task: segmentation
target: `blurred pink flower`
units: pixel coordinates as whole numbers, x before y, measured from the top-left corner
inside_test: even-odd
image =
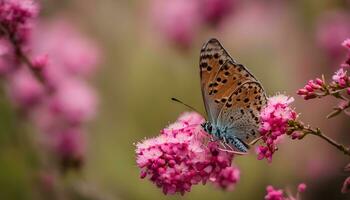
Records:
[[[278,190],[273,188],[272,186],[267,186],[266,190],[267,192],[267,193],[264,199],[267,200],[284,200],[283,191],[284,190],[278,189]]]
[[[333,12],[327,13],[320,18],[319,23],[317,29],[317,38],[319,46],[323,48],[330,56],[334,60],[337,62],[344,56],[344,51],[339,46],[345,39],[349,37],[350,33],[350,25],[349,27],[350,16],[348,12],[334,11]]]
[[[6,75],[11,71],[15,64],[14,52],[13,48],[8,40],[0,37],[0,76],[2,76]]]
[[[41,70],[48,65],[49,59],[47,54],[43,54],[43,55],[36,56],[32,61],[33,68],[35,68],[35,70]]]
[[[234,7],[237,2],[237,0],[204,0],[199,3],[200,7],[200,12],[203,16],[204,19],[207,23],[215,25],[219,23],[227,16],[231,14],[232,14]]]
[[[54,149],[60,160],[62,164],[62,167],[67,168],[71,167],[78,168],[82,165],[83,159],[85,155],[86,149],[86,147],[85,134],[81,132],[83,130],[75,129],[70,129],[58,132],[55,136],[55,140]]]
[[[7,82],[8,86],[8,90],[12,99],[14,103],[18,105],[22,108],[26,110],[31,108],[33,106],[38,104],[44,97],[45,93],[43,85],[38,81],[28,69],[24,68],[20,69],[19,69],[14,73],[12,73],[9,77]]]
[[[212,142],[205,145],[204,141],[208,140],[208,136],[199,125],[205,121],[199,114],[191,112],[182,114],[177,121],[161,131],[161,135],[155,138],[145,140],[136,144],[136,153],[137,157],[136,161],[141,170],[141,178],[147,177],[159,187],[167,194],[184,193],[190,191],[191,187],[201,182],[205,183],[209,181],[224,189],[232,189],[239,180],[239,170],[231,164],[233,158],[233,154],[218,150],[218,143]]]
[[[240,172],[238,168],[230,166],[225,168],[219,173],[215,179],[214,185],[216,185],[221,188],[228,190],[230,190],[234,189],[235,184],[239,181],[240,177]]]
[[[335,73],[332,77],[333,81],[341,87],[346,87],[348,82],[349,82],[349,77],[347,75],[347,71],[342,68],[339,69],[339,70],[335,72]]]
[[[272,186],[267,186],[266,190],[267,192],[264,199],[267,200],[301,200],[300,196],[300,192],[301,193],[305,192],[306,188],[306,184],[304,183],[302,183],[298,185],[298,191],[295,197],[291,195],[286,196],[284,195],[284,191],[281,189],[276,189]]]
[[[288,106],[294,101],[294,98],[283,95],[275,95],[277,96],[270,97],[267,104],[261,112],[260,116],[261,124],[260,129],[260,133],[264,142],[266,146],[259,146],[257,150],[258,155],[258,159],[266,158],[271,163],[273,153],[276,151],[276,142],[277,138],[285,134],[286,134],[288,126],[288,121],[297,119],[297,115],[295,111]]]
[[[50,60],[50,64],[44,68],[44,75],[48,81],[52,86],[56,86],[60,84],[63,79],[68,78],[72,76],[77,77],[88,77],[95,74],[100,57],[99,49],[96,44],[78,31],[73,24],[64,19],[58,19],[56,20],[39,23],[33,34],[32,45],[31,43],[32,49],[34,55],[47,55]]]
[[[350,69],[350,38],[346,39],[342,44],[342,46],[346,48],[347,50],[347,55],[346,59],[342,64],[341,66],[344,67],[349,67]]]
[[[21,44],[27,40],[29,35],[28,35],[31,24],[30,20],[32,20],[38,13],[39,8],[37,4],[32,0],[1,0],[0,3],[0,36],[3,34],[8,34],[15,39],[18,44]]]
[[[191,45],[194,38],[201,24],[201,18],[199,8],[199,2],[196,0],[151,0],[151,6],[150,10],[151,18],[156,27],[164,37],[166,39],[173,43],[186,48]]]
[[[97,97],[94,90],[86,83],[84,81],[77,79],[73,79],[69,80],[66,80],[59,85],[55,92],[50,99],[50,107],[54,113],[61,117],[65,119],[71,124],[78,124],[84,122],[90,121],[95,116],[97,108]]]
[[[306,191],[307,186],[306,185],[305,183],[300,183],[298,186],[298,192],[302,193],[302,192]]]
[[[348,49],[350,49],[350,38],[348,38],[344,40],[342,44],[342,46],[343,46]]]

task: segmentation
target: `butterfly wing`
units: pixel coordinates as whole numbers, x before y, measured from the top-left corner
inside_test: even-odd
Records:
[[[219,42],[217,39],[211,39],[202,47],[200,64],[201,72],[201,77],[202,93],[208,116],[210,121],[218,126],[222,130],[226,129],[227,134],[232,134],[247,143],[258,136],[259,120],[259,116],[260,110],[266,103],[267,98],[263,88],[257,80],[243,65],[235,63]]]
[[[242,85],[238,87],[233,91],[229,97],[229,99],[222,108],[219,114],[217,122],[217,126],[223,129],[226,129],[226,134],[231,134],[237,137],[242,141],[248,144],[259,136],[258,131],[260,123],[259,118],[260,111],[262,107],[266,104],[267,100],[265,93],[260,83],[256,81],[245,81]]]
[[[219,71],[222,65],[228,61],[234,62],[233,60],[222,46],[217,39],[211,39],[206,43],[204,44],[201,50],[200,57],[200,69],[201,87],[203,99],[205,106],[206,111],[210,122],[215,123],[221,108],[220,105],[215,104],[214,101],[215,93],[219,91],[211,91],[209,86],[213,81],[215,77]],[[209,91],[212,93],[209,95]]]

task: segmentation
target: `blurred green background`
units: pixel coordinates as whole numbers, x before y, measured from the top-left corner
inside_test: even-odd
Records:
[[[89,125],[88,153],[85,165],[81,172],[69,174],[60,184],[65,185],[62,189],[69,192],[69,187],[76,187],[83,195],[77,195],[75,199],[123,199],[127,200],[140,199],[221,199],[263,199],[266,185],[270,184],[280,188],[289,187],[293,190],[299,182],[305,182],[309,187],[303,199],[350,199],[349,195],[340,194],[341,184],[347,176],[341,169],[350,160],[317,138],[310,136],[301,141],[284,140],[274,158],[272,164],[257,160],[254,154],[237,158],[233,161],[241,170],[241,180],[234,191],[224,192],[210,185],[193,187],[192,191],[184,196],[166,196],[150,182],[139,178],[139,171],[135,162],[134,143],[146,137],[155,137],[159,131],[177,118],[186,108],[169,100],[175,96],[205,113],[201,95],[198,68],[199,52],[203,43],[212,37],[218,38],[235,59],[250,69],[262,83],[270,96],[280,92],[296,97],[295,107],[301,114],[302,120],[322,129],[331,136],[349,145],[349,119],[345,114],[329,121],[325,117],[336,102],[329,98],[315,101],[305,101],[294,93],[308,81],[323,74],[330,79],[337,66],[318,45],[316,37],[318,20],[327,12],[349,12],[349,3],[341,0],[247,1],[234,10],[235,14],[216,28],[208,27],[199,31],[189,48],[182,49],[166,41],[148,19],[149,1],[123,0],[67,0],[61,1],[43,0],[42,18],[51,18],[59,15],[72,20],[81,30],[95,40],[102,50],[103,62],[92,84],[97,88],[100,100],[99,113],[95,121]],[[32,133],[30,124],[19,123],[18,118],[5,92],[1,88],[0,109],[0,199],[52,199],[41,194],[39,184],[35,177],[40,167],[36,165],[33,147],[27,144]]]

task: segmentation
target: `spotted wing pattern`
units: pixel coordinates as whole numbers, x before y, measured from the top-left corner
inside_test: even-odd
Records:
[[[259,114],[262,107],[266,104],[267,100],[265,93],[259,82],[253,81],[245,81],[242,85],[238,87],[232,92],[222,108],[219,114],[217,122],[217,126],[226,129],[226,134],[233,134],[244,142],[249,143],[260,135],[258,134],[259,124]]]
[[[200,61],[202,93],[209,121],[215,124],[223,130],[226,129],[228,134],[233,134],[238,137],[243,141],[248,143],[257,137],[257,133],[259,125],[259,114],[260,110],[266,103],[266,95],[261,85],[253,75],[242,65],[235,62],[216,39],[211,39],[202,48]]]
[[[200,72],[201,84],[202,94],[205,105],[206,111],[209,119],[212,123],[217,118],[218,114],[220,108],[213,104],[214,99],[209,94],[209,84],[212,82],[219,71],[220,68],[225,62],[230,61],[234,62],[233,60],[219,42],[219,41],[215,39],[211,39],[206,43],[204,44],[201,50],[200,57]],[[209,105],[213,105],[213,108],[209,108]]]

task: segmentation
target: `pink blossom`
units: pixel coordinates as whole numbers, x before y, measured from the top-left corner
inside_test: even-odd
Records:
[[[279,189],[277,190],[275,189],[271,186],[267,186],[266,191],[267,189],[267,193],[264,199],[267,200],[284,200],[283,191],[284,190]]]
[[[343,46],[348,49],[350,49],[350,38],[348,38],[344,40],[342,44],[342,46]]]
[[[324,81],[319,78],[314,79],[316,80],[309,80],[307,84],[304,87],[304,88],[298,90],[297,93],[297,94],[301,96],[306,100],[313,99],[311,98],[316,98],[317,96],[316,92],[319,91],[325,86]]]
[[[343,62],[341,66],[344,67],[350,67],[350,39],[347,39],[342,43],[342,47],[343,46],[347,49],[348,53],[347,51],[347,57],[345,61]]]
[[[347,71],[342,68],[339,69],[339,70],[335,72],[335,73],[332,77],[333,81],[341,87],[346,87],[347,84],[349,80],[349,77],[347,75]]]
[[[35,69],[33,70],[41,70],[46,66],[47,66],[49,61],[48,56],[47,54],[42,54],[44,55],[40,55],[36,57],[32,60],[32,64]]]
[[[67,168],[71,167],[78,168],[81,166],[83,159],[85,155],[86,147],[85,134],[80,131],[82,130],[76,129],[70,129],[62,131],[56,133],[55,138],[54,150],[55,150],[62,164],[62,167]]]
[[[38,13],[38,5],[32,0],[0,0],[0,25],[5,31],[5,33],[0,31],[0,35],[3,34],[8,34],[15,39],[18,44],[21,44],[27,40],[29,31],[31,25],[30,22]]]
[[[257,150],[258,155],[258,159],[266,158],[271,163],[273,153],[277,150],[276,141],[282,135],[286,134],[288,126],[288,122],[291,120],[296,120],[297,116],[296,112],[288,106],[294,101],[294,98],[281,95],[268,98],[268,102],[261,112],[260,116],[261,124],[260,129],[260,133],[265,144],[265,146],[259,146]]]
[[[0,76],[3,76],[8,74],[13,68],[15,64],[14,50],[12,46],[8,40],[3,38],[0,38]]]
[[[214,24],[215,25],[219,23],[227,16],[231,14],[232,14],[235,4],[238,3],[234,0],[205,0],[200,3],[201,8],[201,12],[200,12],[203,16],[204,20],[210,24]]]
[[[92,119],[95,116],[97,107],[97,97],[94,90],[85,82],[81,80],[76,79],[67,80],[62,82],[53,95],[50,100],[50,106],[53,112],[67,120],[70,124],[75,124],[88,121]]]
[[[298,186],[298,192],[302,193],[302,192],[306,191],[307,186],[306,185],[305,183],[300,183]]]
[[[350,28],[349,24],[350,16],[348,12],[334,11],[335,12],[328,13],[321,17],[317,29],[317,37],[319,45],[329,54],[331,58],[337,61],[343,57],[344,53],[342,49],[338,47],[345,39],[349,37],[350,33]]]
[[[14,103],[24,108],[30,107],[34,105],[37,105],[44,97],[44,92],[45,94],[44,88],[41,83],[37,80],[29,70],[25,68],[18,70],[14,73],[10,75],[7,82],[8,86],[8,90],[12,99]]]
[[[204,143],[208,139],[208,135],[203,130],[200,125],[204,120],[199,114],[191,112],[182,114],[177,121],[161,131],[161,135],[154,138],[145,140],[136,144],[136,153],[137,157],[136,161],[141,170],[141,178],[147,178],[163,190],[165,194],[183,193],[190,191],[192,186],[201,183],[211,182],[224,189],[232,189],[239,179],[239,169],[231,165],[233,154],[218,150],[218,144],[214,142]]]
[[[234,189],[234,187],[239,180],[240,178],[240,172],[238,168],[230,166],[231,167],[227,167],[222,170],[213,181],[215,181],[214,184],[220,187],[225,189],[230,190]]]
[[[301,200],[300,196],[300,192],[301,193],[305,192],[306,188],[306,184],[304,183],[302,183],[298,185],[298,191],[295,197],[291,195],[286,196],[284,195],[284,191],[281,189],[276,189],[272,186],[267,186],[266,190],[267,192],[264,199],[267,200]]]
[[[50,64],[43,69],[43,74],[51,86],[55,87],[67,78],[74,77],[78,77],[87,78],[95,74],[100,58],[100,51],[96,44],[87,37],[79,32],[75,27],[75,26],[65,19],[56,19],[56,20],[38,23],[38,25],[34,31],[31,44],[33,55],[47,55],[50,59]]]
[[[155,25],[155,28],[159,30],[162,35],[171,42],[179,45],[186,48],[191,44],[194,38],[201,23],[199,6],[199,2],[196,0],[152,0],[151,3],[150,14],[151,12],[151,19]]]

